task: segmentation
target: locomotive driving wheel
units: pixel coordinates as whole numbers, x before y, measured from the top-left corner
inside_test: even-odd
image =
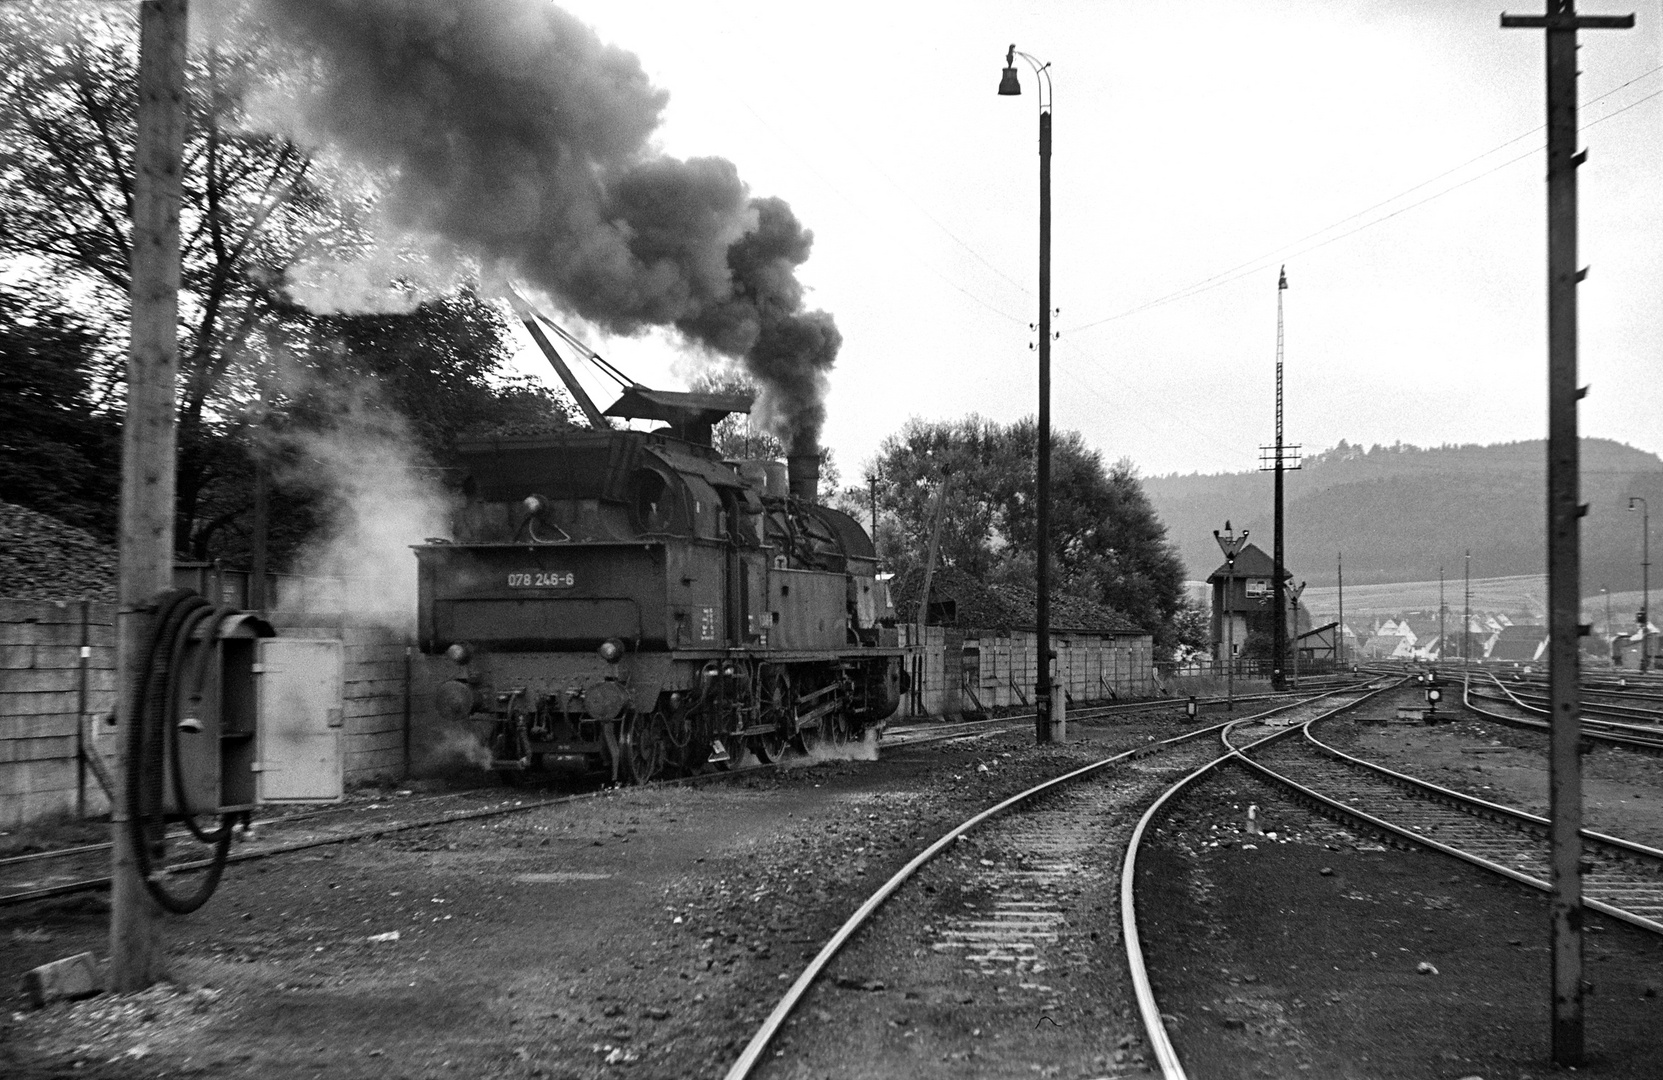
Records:
[[[668,721],[658,709],[647,714],[631,708],[623,719],[620,736],[620,751],[627,774],[634,783],[644,784],[653,779],[663,767],[667,756],[666,734]]]
[[[820,731],[823,741],[833,748],[841,749],[853,740],[853,730],[850,722],[843,712],[837,711],[822,718]]]
[[[754,737],[747,741],[759,759],[765,763],[778,762],[784,756],[789,738],[795,733],[796,703],[789,673],[785,668],[773,668],[764,678],[761,706],[761,721],[775,724],[775,730]]]

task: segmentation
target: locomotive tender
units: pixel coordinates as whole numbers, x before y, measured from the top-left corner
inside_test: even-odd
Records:
[[[816,502],[818,454],[777,461],[726,461],[711,447],[711,427],[731,412],[749,411],[746,397],[653,391],[634,385],[605,415],[665,422],[652,432],[603,429],[473,440],[459,446],[466,472],[454,538],[417,545],[420,648],[456,664],[454,675],[437,689],[437,709],[447,721],[488,721],[491,769],[513,773],[575,759],[642,783],[670,764],[691,771],[710,761],[723,767],[749,756],[775,761],[791,743],[806,751],[818,742],[856,739],[894,714],[903,694],[903,650],[871,538],[853,517]]]

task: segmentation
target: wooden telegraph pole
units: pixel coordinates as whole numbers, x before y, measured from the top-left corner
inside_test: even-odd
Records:
[[[180,274],[179,214],[184,133],[184,81],[187,35],[187,0],[147,0],[139,7],[140,53],[131,253],[131,330],[123,443],[119,568],[118,662],[118,746],[125,748],[128,726],[136,722],[140,703],[135,700],[139,670],[146,659],[139,652],[153,619],[152,598],[171,584],[175,505],[177,321]],[[122,993],[146,988],[166,973],[159,924],[160,911],[139,876],[128,818],[126,786],[136,780],[117,769],[118,787],[112,806],[111,988]]]
[[[1577,387],[1577,285],[1587,272],[1577,266],[1578,217],[1576,171],[1587,155],[1577,151],[1577,30],[1634,27],[1634,16],[1577,16],[1573,0],[1549,0],[1545,16],[1501,16],[1501,27],[1546,29],[1548,321],[1548,372],[1549,412],[1547,500],[1549,625],[1551,918],[1552,992],[1552,1057],[1559,1066],[1581,1065],[1584,1055],[1582,921],[1580,842],[1581,810],[1579,672],[1580,605],[1579,522],[1586,508],[1579,503],[1579,461],[1577,403],[1583,392]]]

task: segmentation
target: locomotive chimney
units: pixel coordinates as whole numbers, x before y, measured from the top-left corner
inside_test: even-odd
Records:
[[[794,497],[810,503],[817,502],[819,476],[821,459],[820,451],[815,447],[806,452],[798,451],[787,455],[787,464],[790,494]]]

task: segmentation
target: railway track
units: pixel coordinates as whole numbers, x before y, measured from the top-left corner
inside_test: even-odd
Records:
[[[1090,996],[1099,1006],[1084,1005],[1080,984],[1103,974],[1117,931],[1113,858],[1130,840],[1137,815],[1179,777],[1191,777],[1226,758],[1208,737],[1243,723],[1276,719],[1291,724],[1352,706],[1373,691],[1351,687],[1279,706],[1257,716],[1209,724],[1065,773],[984,810],[940,837],[869,896],[796,978],[730,1068],[728,1080],[763,1074],[778,1056],[791,1075],[862,1069],[853,1057],[876,1046],[850,1046],[848,1037],[804,1050],[800,1041],[766,1056],[792,1015],[812,997],[834,1006],[825,984],[834,964],[903,965],[907,978],[929,989],[915,993],[917,1011],[936,1014],[937,1023],[910,1045],[912,1052],[969,1058],[1021,1061],[1038,1040],[1053,1063],[1059,1052],[1052,1030],[1070,1032],[1069,1049],[1094,1076],[1143,1070],[1144,1053],[1131,1035],[1101,1046],[1105,1023],[1081,1024],[1089,1007],[1100,1017],[1147,992],[1147,980],[1136,963]],[[913,944],[910,961],[884,942],[896,934]],[[853,951],[868,957],[843,957],[844,948],[864,929],[862,941]],[[897,1069],[897,1061],[887,1057],[871,1063],[880,1071]],[[938,1032],[970,1025],[975,1025],[944,1042]],[[832,973],[833,986],[859,981]],[[822,1028],[835,1033],[851,1029],[822,1021]],[[1114,777],[1114,784],[1088,782]]]
[[[1354,825],[1435,849],[1543,891],[1549,889],[1548,819],[1442,787],[1347,754],[1318,740],[1310,724],[1243,749],[1242,763],[1287,788],[1296,798],[1331,816],[1339,816]],[[1663,934],[1663,851],[1584,828],[1584,898],[1588,907],[1655,933]]]
[[[1487,673],[1494,687],[1473,688],[1470,678],[1463,682],[1463,705],[1474,713],[1497,722],[1546,734],[1549,730],[1546,708],[1533,705],[1524,700],[1502,681]],[[1581,738],[1594,742],[1652,754],[1663,753],[1663,726],[1627,723],[1588,717],[1585,710],[1581,720]]]
[[[234,848],[228,863],[248,862],[323,846],[555,806],[596,797],[603,789],[537,798],[530,789],[481,788],[433,795],[390,797],[371,803],[359,802],[257,818],[254,830]],[[0,858],[0,907],[109,887],[107,868],[110,846],[107,842],[35,852]],[[1034,719],[1031,713],[974,721],[906,726],[886,732],[881,745],[897,748],[989,736]],[[734,769],[657,782],[653,785],[720,782],[802,764],[800,759],[789,758],[783,763],[745,765]],[[1176,706],[1172,698],[1080,708],[1070,718],[1081,720]],[[443,803],[467,803],[456,811],[425,812]],[[176,863],[174,869],[189,872],[205,864],[190,860]],[[1287,695],[1260,695],[1267,700]]]
[[[1381,835],[1397,843],[1422,845],[1537,890],[1549,891],[1548,819],[1457,792],[1349,755],[1319,740],[1312,729],[1342,709],[1270,732],[1254,724],[1229,725],[1218,730],[1227,754],[1217,762],[1232,761],[1287,791],[1294,800],[1360,831]],[[1584,829],[1584,906],[1648,931],[1663,936],[1663,850]],[[1175,786],[1153,805],[1140,822],[1122,869],[1122,905],[1129,952],[1137,954],[1134,873],[1138,841],[1183,787],[1214,766],[1210,764]],[[1151,1047],[1165,1080],[1179,1080],[1185,1076],[1158,1005],[1145,980],[1138,999]]]

